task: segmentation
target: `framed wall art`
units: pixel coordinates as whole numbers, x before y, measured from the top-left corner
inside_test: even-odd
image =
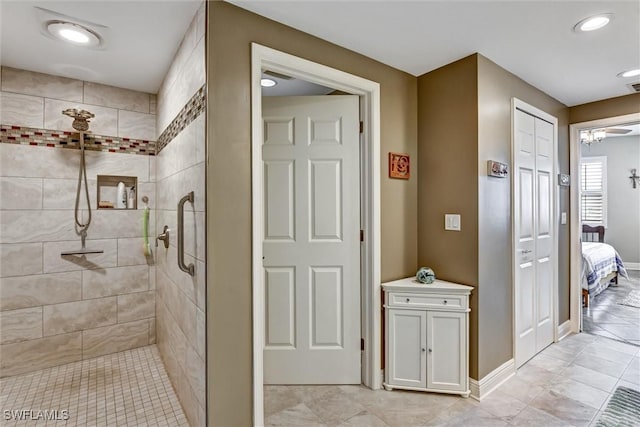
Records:
[[[389,177],[399,179],[410,179],[410,157],[408,154],[398,153],[389,152]]]

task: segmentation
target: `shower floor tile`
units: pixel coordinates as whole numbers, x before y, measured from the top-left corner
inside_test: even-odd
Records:
[[[10,426],[184,426],[189,425],[165,370],[156,346],[152,345],[131,350],[6,378],[0,379],[0,424]]]

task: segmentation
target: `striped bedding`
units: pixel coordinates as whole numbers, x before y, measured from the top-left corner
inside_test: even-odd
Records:
[[[605,243],[587,242],[582,242],[583,266],[583,280],[582,287],[588,290],[590,296],[595,296],[608,287],[609,282],[601,280],[615,271],[621,276],[626,278],[627,274],[621,259],[619,255],[613,247]]]

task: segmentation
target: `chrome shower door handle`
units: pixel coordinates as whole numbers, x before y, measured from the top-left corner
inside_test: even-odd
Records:
[[[177,253],[178,265],[181,270],[187,273],[192,276],[196,275],[195,274],[195,268],[193,263],[186,265],[184,259],[184,204],[188,201],[193,204],[194,200],[194,193],[195,192],[191,191],[179,201],[177,208],[178,234],[178,249]]]

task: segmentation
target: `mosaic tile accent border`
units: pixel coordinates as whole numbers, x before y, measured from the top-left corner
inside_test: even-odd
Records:
[[[203,112],[206,110],[206,85],[203,85],[192,97],[157,139],[157,154],[185,128]]]
[[[46,147],[80,149],[78,132],[50,130],[8,125],[3,125],[0,125],[0,143],[4,143],[35,146]],[[85,149],[90,151],[113,152],[155,156],[156,152],[156,141],[151,141],[120,137],[103,136],[90,134],[85,134]]]

